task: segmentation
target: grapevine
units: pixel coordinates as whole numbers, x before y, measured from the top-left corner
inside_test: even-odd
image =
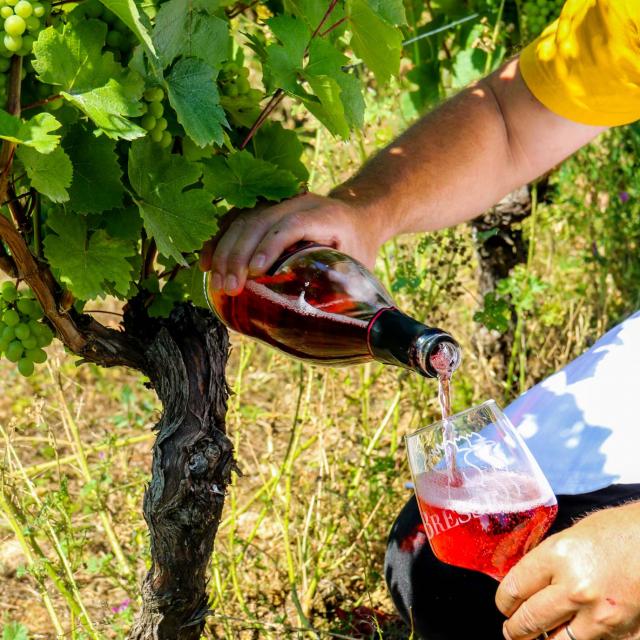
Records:
[[[9,361],[17,364],[18,370],[23,376],[27,377],[33,374],[35,364],[43,364],[47,358],[44,348],[50,344],[53,338],[53,333],[49,327],[42,322],[43,314],[42,309],[30,289],[18,290],[13,282],[9,281],[3,283],[0,289],[0,353]]]
[[[547,25],[554,21],[559,15],[565,0],[527,0],[523,5],[523,22],[527,36],[530,38],[534,37],[541,33]]]

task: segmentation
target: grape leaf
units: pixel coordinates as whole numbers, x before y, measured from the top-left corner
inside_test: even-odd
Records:
[[[350,130],[341,98],[341,87],[333,77],[325,75],[311,75],[303,74],[316,96],[300,97],[306,106],[327,128],[330,132],[345,139],[349,137]]]
[[[365,106],[361,85],[357,78],[342,69],[349,60],[343,54],[338,51],[332,43],[326,40],[315,38],[309,46],[309,61],[305,69],[305,75],[326,75],[335,79],[340,88],[340,98],[343,105],[345,116],[350,127],[363,127]]]
[[[61,28],[49,27],[41,32],[33,48],[35,58],[32,64],[42,82],[62,87],[61,94],[86,114],[110,137],[130,140],[143,136],[147,132],[129,119],[141,115],[142,111],[140,101],[144,87],[143,79],[135,72],[126,70],[115,61],[112,53],[102,53],[108,25],[96,19],[73,23],[67,23]]]
[[[119,17],[132,31],[145,48],[150,59],[153,60],[158,57],[148,29],[149,25],[149,21],[146,15],[139,10],[138,6],[134,0],[101,0],[101,3]]]
[[[259,197],[277,201],[296,194],[299,188],[298,182],[293,174],[288,171],[280,169],[274,164],[255,158],[245,150],[233,154],[227,158],[217,156],[203,161],[204,169],[203,184],[214,196],[226,199],[229,204],[242,208],[254,207]]]
[[[224,111],[220,104],[220,99],[215,79],[217,72],[204,61],[194,58],[184,58],[177,62],[166,79],[168,91],[169,100],[177,115],[178,120],[192,140],[201,147],[214,142],[221,145],[223,141],[223,125],[228,127]]]
[[[200,248],[204,241],[213,235],[217,227],[215,216],[216,211],[211,202],[213,197],[203,188],[186,189],[199,181],[202,171],[200,165],[188,161],[181,156],[159,153],[158,146],[148,141],[144,140],[133,143],[130,148],[128,173],[131,184],[136,193],[134,199],[139,208],[147,233],[155,239],[159,250],[163,255],[174,258],[179,264],[186,265],[182,252],[189,252]]]
[[[100,221],[109,235],[115,238],[129,239],[134,240],[139,238],[143,223],[138,208],[134,206],[130,206],[125,208],[110,211],[105,215],[100,216]]]
[[[48,233],[44,240],[44,252],[59,281],[65,284],[76,297],[86,300],[104,296],[107,287],[124,296],[128,293],[132,272],[132,264],[126,259],[136,254],[136,249],[133,242],[112,238],[103,228],[92,233],[88,231],[86,219],[81,216],[60,211],[50,211],[46,223],[54,233]]]
[[[205,308],[209,308],[207,301],[204,294],[204,275],[197,265],[194,265],[189,268],[181,270],[176,274],[175,282],[181,285],[187,297],[197,306]]]
[[[391,24],[396,25],[403,25],[407,24],[407,20],[403,0],[369,0],[369,6],[385,20]]]
[[[50,133],[58,129],[63,125],[50,113],[39,113],[26,122],[0,109],[0,138],[6,140],[31,147],[42,153],[49,153],[56,148],[60,139],[60,135]]]
[[[322,24],[320,31],[321,33],[333,25],[343,20],[344,16],[344,8],[342,2],[335,4],[328,16],[327,11],[330,3],[320,2],[317,0],[284,0],[284,4],[285,12],[297,16],[306,22],[311,31],[315,30]],[[324,37],[333,37],[339,35],[344,28],[333,28],[330,34]]]
[[[62,148],[58,147],[48,154],[43,154],[32,148],[25,146],[19,146],[16,154],[24,167],[31,182],[32,187],[55,202],[63,202],[69,200],[68,189],[72,181],[73,169],[72,164],[68,156]]]
[[[380,84],[384,84],[391,76],[398,74],[402,47],[402,35],[401,31],[384,20],[369,6],[365,0],[348,0],[348,12],[352,35],[351,45],[356,55],[360,57],[373,73]]]
[[[291,93],[297,93],[299,89],[297,80],[297,76],[302,68],[304,54],[311,35],[309,29],[302,20],[289,16],[278,16],[268,21],[269,26],[281,44],[270,44],[266,50],[267,57],[265,71],[270,89],[279,87]]]
[[[300,159],[303,152],[303,146],[295,132],[285,128],[278,122],[272,122],[262,126],[255,135],[252,141],[255,157],[268,161],[285,170],[289,171],[301,181],[306,181],[308,177],[308,171]]]
[[[227,22],[212,14],[216,4],[206,0],[170,0],[161,5],[157,15],[153,38],[163,67],[167,66],[178,56],[200,58],[212,67],[217,68],[228,56],[229,31]]]
[[[124,189],[121,183],[122,173],[116,153],[115,142],[103,136],[97,138],[88,130],[80,124],[70,129],[63,141],[63,147],[71,159],[74,170],[73,180],[69,191],[72,209],[76,212],[81,213],[101,212],[121,206],[124,193]]]

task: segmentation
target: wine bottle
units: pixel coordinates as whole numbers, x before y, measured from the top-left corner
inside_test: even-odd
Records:
[[[364,362],[374,359],[384,363],[408,368],[428,377],[451,373],[459,365],[461,353],[458,345],[449,334],[439,329],[426,326],[398,310],[390,296],[375,276],[356,260],[330,247],[307,243],[300,243],[281,256],[266,275],[248,279],[241,293],[235,297],[211,288],[209,274],[205,274],[205,294],[213,311],[227,327],[268,344],[294,357],[319,364],[336,365]]]

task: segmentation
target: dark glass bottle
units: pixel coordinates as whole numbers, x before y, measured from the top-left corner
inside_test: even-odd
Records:
[[[266,275],[249,279],[240,295],[230,297],[222,291],[212,291],[207,273],[205,277],[205,293],[212,309],[226,326],[245,335],[262,341],[294,357],[316,363],[330,365],[358,363],[374,359],[413,370],[425,376],[434,377],[441,373],[451,373],[459,364],[461,356],[459,346],[449,334],[439,329],[429,327],[409,317],[396,308],[393,301],[381,284],[362,264],[333,248],[306,243],[285,253]]]

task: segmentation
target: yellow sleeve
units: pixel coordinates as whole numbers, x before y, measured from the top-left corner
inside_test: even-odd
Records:
[[[552,24],[534,41],[523,50],[520,57],[520,69],[525,82],[530,90],[549,110],[573,121],[596,126],[616,126],[640,120],[640,0],[568,0],[558,20]]]

